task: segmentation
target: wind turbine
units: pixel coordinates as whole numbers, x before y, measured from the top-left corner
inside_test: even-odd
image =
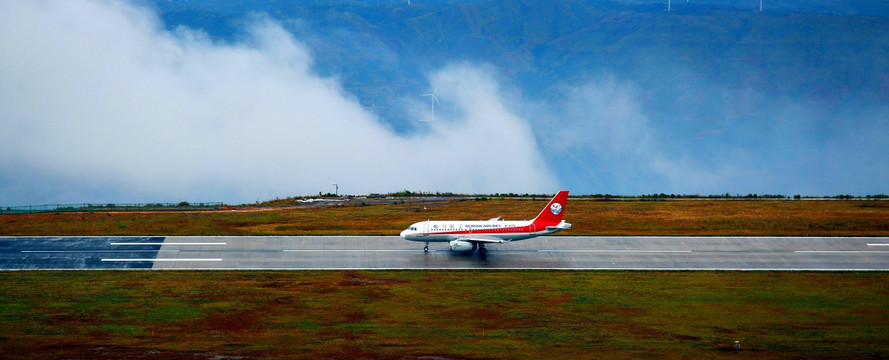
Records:
[[[430,97],[431,105],[431,119],[429,120],[423,120],[426,121],[430,121],[430,122],[435,120],[434,116],[435,114],[435,104],[438,103],[441,105],[437,98],[435,94],[436,94],[438,86],[437,82],[432,93],[422,95],[425,97],[427,96]]]

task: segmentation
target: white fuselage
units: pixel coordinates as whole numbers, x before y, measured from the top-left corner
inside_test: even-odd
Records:
[[[405,240],[425,242],[424,252],[428,252],[428,242],[449,242],[451,251],[472,251],[478,249],[480,255],[484,256],[487,251],[484,244],[501,243],[526,239],[549,234],[563,230],[571,229],[572,225],[563,220],[565,207],[568,197],[568,190],[563,190],[556,194],[534,219],[521,221],[503,220],[499,217],[490,219],[486,221],[434,221],[428,220],[412,224],[400,234]]]
[[[413,224],[405,230],[401,232],[401,236],[407,240],[427,242],[446,242],[460,239],[469,236],[482,236],[488,238],[495,238],[507,241],[521,240],[556,232],[564,229],[551,227],[540,229],[530,221],[491,220],[493,221],[424,221]]]

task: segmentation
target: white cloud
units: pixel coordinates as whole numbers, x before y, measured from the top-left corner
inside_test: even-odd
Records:
[[[553,192],[557,184],[540,154],[528,122],[505,108],[498,85],[487,69],[468,65],[453,65],[432,76],[439,84],[439,99],[451,106],[454,116],[428,125],[428,129],[409,136],[396,135],[357,103],[336,81],[312,74],[310,53],[276,23],[258,19],[242,44],[215,44],[191,29],[167,32],[152,12],[123,2],[61,1],[4,2],[0,7],[0,165],[0,203],[214,200],[245,202],[273,197],[333,190],[330,184],[337,181],[346,193],[382,192],[402,189],[471,192]]]
[[[771,101],[760,95],[761,100],[743,110],[756,113],[756,119],[737,117],[737,109],[730,106],[703,112],[711,118],[699,119],[692,125],[678,121],[668,112],[650,113],[643,104],[646,94],[628,81],[620,81],[611,76],[604,75],[577,86],[564,86],[564,103],[540,105],[536,112],[550,120],[537,127],[560,129],[557,136],[543,141],[544,149],[569,156],[567,163],[583,170],[570,184],[578,184],[586,193],[641,194],[659,193],[700,194],[792,194],[831,195],[849,193],[860,195],[885,193],[885,181],[889,168],[881,160],[889,150],[885,107],[855,109],[853,113],[825,114],[819,106],[784,99]],[[688,85],[704,89],[720,89],[702,82]],[[739,104],[733,96],[725,104]],[[714,124],[721,127],[715,131],[707,129]],[[716,139],[704,138],[701,134],[715,135]]]
[[[573,154],[577,162],[583,162],[589,172],[597,172],[593,177],[602,189],[594,189],[589,192],[625,194],[638,194],[668,192],[691,194],[699,193],[710,194],[723,192],[726,183],[737,183],[736,176],[741,171],[733,164],[710,161],[705,167],[701,163],[709,154],[690,154],[684,151],[674,152],[668,142],[678,142],[680,148],[689,148],[689,138],[674,139],[668,138],[669,131],[659,131],[641,105],[639,92],[631,83],[617,81],[613,77],[605,75],[578,86],[565,87],[565,103],[556,112],[560,121],[559,141],[549,141],[556,151]],[[739,159],[743,154],[739,152],[732,155]]]

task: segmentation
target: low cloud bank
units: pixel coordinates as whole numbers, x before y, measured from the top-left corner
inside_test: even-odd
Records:
[[[759,94],[718,87],[703,81],[683,85],[699,94],[704,88],[715,92],[690,101],[688,112],[700,111],[696,104],[707,101],[721,104],[689,119],[683,119],[682,107],[653,114],[644,104],[646,93],[632,82],[609,75],[602,75],[576,86],[568,84],[562,88],[564,102],[538,104],[535,110],[542,118],[535,127],[559,129],[541,142],[545,154],[560,154],[564,161],[552,167],[562,171],[564,183],[585,185],[580,191],[587,193],[636,194],[666,193],[689,194],[780,194],[829,195],[846,194],[861,195],[886,193],[889,167],[884,159],[889,150],[889,106],[876,104],[828,109],[822,104],[782,99],[773,100]]]
[[[204,201],[248,202],[280,196],[332,191],[332,183],[339,183],[342,193],[384,192],[404,189],[430,191],[479,192],[555,192],[558,184],[540,153],[529,122],[508,110],[501,98],[501,89],[488,69],[470,65],[452,65],[432,75],[430,83],[439,83],[438,98],[449,106],[451,116],[442,116],[431,123],[419,123],[411,135],[396,134],[343,90],[336,80],[311,73],[312,56],[303,45],[274,22],[258,17],[238,44],[214,43],[200,32],[185,28],[166,31],[153,12],[124,2],[56,1],[7,2],[0,5],[0,165],[0,204],[11,205],[55,202]]]

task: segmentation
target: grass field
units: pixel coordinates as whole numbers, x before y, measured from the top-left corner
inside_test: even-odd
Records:
[[[708,272],[540,271],[164,271],[0,271],[0,358],[142,359],[363,358],[422,359],[738,358],[769,359],[877,359],[889,357],[889,277],[886,272]],[[391,203],[367,206],[356,203],[342,206],[225,212],[69,213],[0,216],[0,235],[264,235],[396,234],[412,222],[433,219],[532,218],[548,200],[499,200],[457,200],[433,203]],[[566,219],[575,225],[566,235],[824,235],[889,236],[889,201],[729,201],[707,200],[653,201],[599,201],[571,199]],[[741,341],[741,351],[731,349],[735,340]]]
[[[50,213],[23,215],[0,215],[0,235],[335,235],[350,234],[373,235],[395,235],[414,222],[430,219],[463,219],[482,220],[497,216],[512,220],[534,218],[548,200],[535,199],[454,200],[430,203],[403,203],[396,199],[389,203],[363,206],[359,199],[340,206],[209,212],[144,212],[138,213],[116,212]],[[559,234],[564,235],[712,235],[889,236],[889,201],[844,200],[838,201],[745,200],[606,201],[569,199],[565,220],[574,224],[574,229]]]
[[[209,272],[82,271],[58,272],[0,272],[0,358],[178,358],[182,359],[271,358],[545,359],[615,358],[753,358],[757,359],[848,358],[884,358],[889,356],[889,281],[883,272],[630,272],[518,271]],[[741,341],[741,351],[732,350],[734,340]]]

